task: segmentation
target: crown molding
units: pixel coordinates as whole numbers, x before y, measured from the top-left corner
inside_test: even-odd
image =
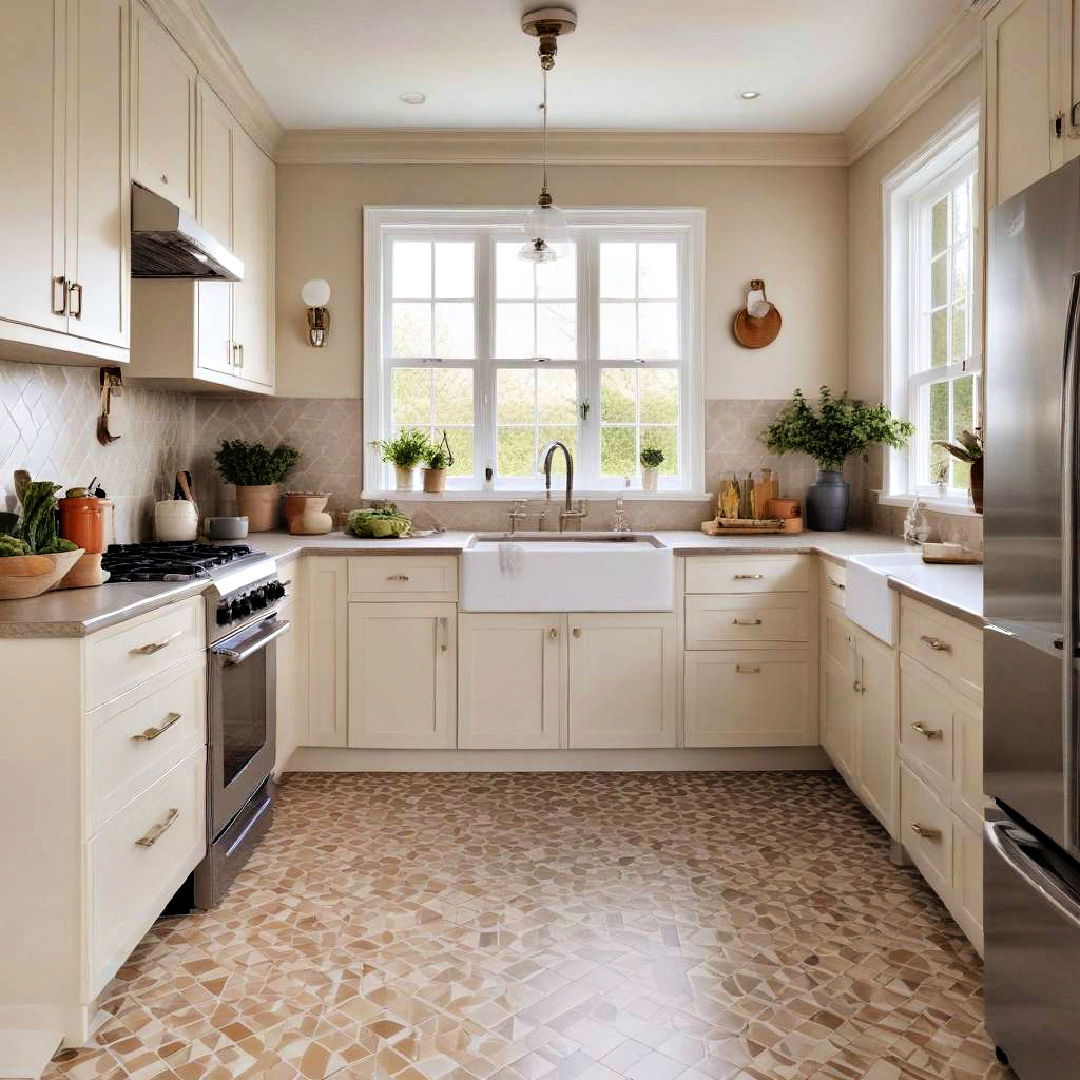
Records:
[[[144,0],[147,6],[187,53],[201,75],[213,88],[246,131],[268,156],[275,157],[284,130],[265,101],[252,84],[239,60],[224,38],[200,0]]]
[[[565,130],[550,133],[548,160],[553,165],[776,166],[843,166],[848,164],[843,135],[683,132],[656,132]],[[287,130],[275,156],[278,164],[405,165],[485,165],[536,164],[540,155],[540,134],[530,130],[388,130],[361,129],[357,130]]]
[[[981,0],[975,0],[951,20],[928,45],[852,122],[844,133],[844,140],[849,163],[856,161],[895,130],[982,51],[982,21],[985,5]]]

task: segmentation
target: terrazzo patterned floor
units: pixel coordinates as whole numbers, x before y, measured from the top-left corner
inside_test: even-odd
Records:
[[[836,776],[816,773],[728,774],[296,775],[283,786],[272,831],[220,907],[208,914],[159,922],[102,999],[112,1017],[76,1059],[51,1067],[46,1076],[190,1080],[234,1078],[447,1078],[691,1080],[1002,1080],[1013,1075],[996,1064],[982,1027],[978,958],[915,871],[889,865],[886,838]]]

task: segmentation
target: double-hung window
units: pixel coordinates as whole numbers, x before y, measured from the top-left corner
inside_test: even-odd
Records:
[[[888,473],[888,494],[907,497],[917,494],[958,505],[966,505],[969,466],[950,457],[939,441],[955,442],[961,431],[980,427],[981,330],[978,279],[980,259],[977,117],[970,114],[937,140],[915,164],[886,184],[889,261],[889,373],[891,408],[914,422],[917,430],[907,450],[891,452]]]
[[[554,245],[558,258],[542,265],[521,260],[521,210],[368,208],[365,213],[365,493],[374,496],[392,488],[390,473],[373,442],[417,426],[438,442],[445,432],[455,459],[448,475],[448,491],[468,498],[483,492],[527,492],[543,488],[539,459],[544,446],[558,439],[574,455],[576,489],[584,493],[641,491],[640,451],[645,445],[661,448],[660,495],[699,494],[703,491],[701,337],[701,302],[704,212],[695,210],[567,211],[569,234]]]

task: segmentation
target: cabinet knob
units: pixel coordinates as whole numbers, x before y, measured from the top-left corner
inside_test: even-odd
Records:
[[[866,687],[864,683],[860,680],[857,679],[853,681],[853,690],[857,693],[866,693]]]
[[[162,183],[168,185],[169,181],[167,174],[161,174],[160,178]]]
[[[574,628],[572,632],[575,638],[580,638],[582,634],[581,628]]]
[[[918,823],[911,823],[911,831],[922,838],[934,842],[940,841],[942,837],[942,830],[922,825]]]
[[[558,630],[553,627],[548,630],[547,634],[548,638],[554,640],[558,638]]]
[[[915,721],[910,726],[912,730],[930,740],[934,740],[943,738],[943,731],[938,729],[930,729],[926,727],[924,723],[920,721]]]
[[[951,645],[939,638],[927,635],[921,635],[921,641],[934,651],[941,652],[951,652]]]

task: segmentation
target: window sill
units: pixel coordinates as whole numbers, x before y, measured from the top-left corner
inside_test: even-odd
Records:
[[[925,510],[930,512],[969,517],[982,517],[975,510],[970,500],[945,497],[918,495],[887,495],[877,492],[877,501],[881,505],[909,508],[916,497],[920,498]]]
[[[390,490],[362,491],[361,496],[364,500],[393,501],[458,502],[505,502],[521,499],[537,502],[545,497],[545,489],[501,490],[477,490],[455,489],[438,494],[425,493],[421,490],[405,491]],[[674,501],[699,502],[713,499],[712,494],[705,492],[675,491],[671,490],[645,491],[640,489],[602,489],[574,490],[574,498],[595,501],[612,501],[620,497],[628,501]],[[554,483],[550,495],[551,502],[563,501],[565,495],[565,488]]]

